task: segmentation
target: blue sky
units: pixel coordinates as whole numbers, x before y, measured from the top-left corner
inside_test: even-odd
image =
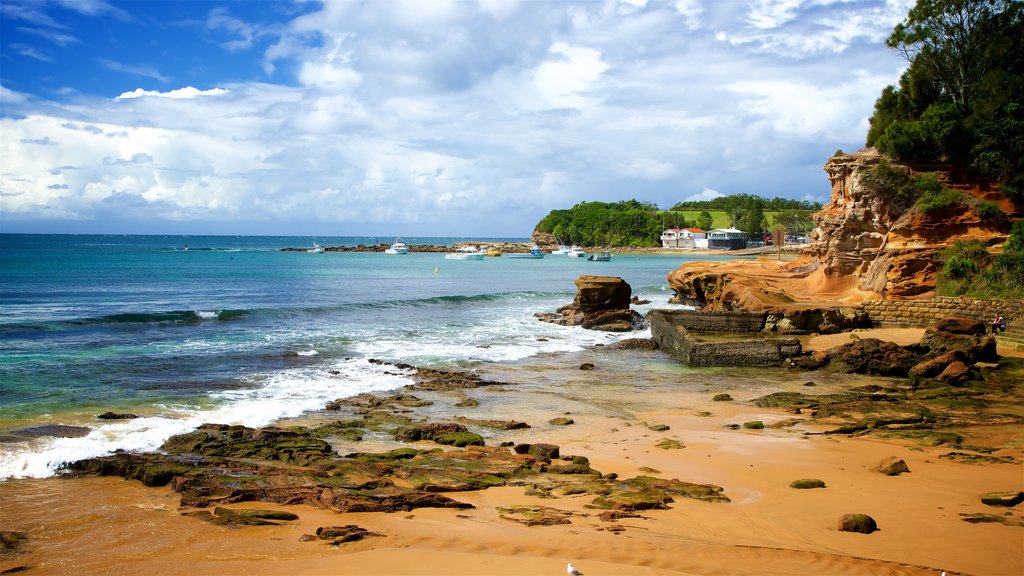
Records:
[[[821,166],[836,149],[861,149],[874,102],[883,87],[896,82],[907,63],[884,46],[884,39],[912,6],[912,0],[612,0],[579,2],[523,0],[381,0],[360,2],[1,0],[0,11],[0,232],[220,234],[526,236],[547,212],[583,201],[639,199],[666,208],[681,200],[744,193],[828,202],[830,187]]]

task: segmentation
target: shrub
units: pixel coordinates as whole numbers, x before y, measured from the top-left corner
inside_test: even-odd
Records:
[[[976,205],[975,210],[979,217],[982,221],[994,225],[1002,225],[1008,222],[1008,216],[996,202],[985,201],[981,201]]]
[[[938,179],[936,173],[925,173],[914,179],[913,186],[916,190],[918,196],[915,204],[919,210],[927,214],[934,214],[965,203],[966,198],[962,193],[944,186]]]

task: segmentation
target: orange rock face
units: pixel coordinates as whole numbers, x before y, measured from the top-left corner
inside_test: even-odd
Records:
[[[883,158],[874,150],[868,149],[853,154],[834,156],[824,166],[832,188],[831,200],[815,217],[816,227],[809,245],[795,261],[778,262],[765,258],[757,261],[693,262],[685,264],[668,275],[669,286],[675,291],[674,301],[702,306],[712,310],[736,310],[763,311],[790,317],[795,313],[841,307],[854,307],[869,299],[895,299],[928,298],[934,295],[935,281],[940,265],[936,255],[957,240],[976,239],[990,245],[1005,241],[1007,230],[985,223],[969,202],[937,214],[925,214],[915,209],[892,206],[884,189],[872,175],[871,169]],[[981,199],[989,200],[999,195],[991,190],[957,186],[961,191]]]

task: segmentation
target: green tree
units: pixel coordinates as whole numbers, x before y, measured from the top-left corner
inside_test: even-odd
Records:
[[[696,226],[706,231],[712,229],[713,225],[713,218],[711,214],[706,210],[702,210],[698,216],[696,222]]]

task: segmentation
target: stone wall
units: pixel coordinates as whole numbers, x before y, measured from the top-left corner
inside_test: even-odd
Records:
[[[709,318],[718,318],[726,321],[740,319],[736,326],[747,325],[731,331],[742,332],[758,332],[760,323],[752,323],[750,318],[759,317],[763,323],[764,314],[704,313],[691,313],[681,310],[665,310],[655,309],[648,313],[647,318],[651,326],[652,336],[662,349],[689,366],[780,366],[787,359],[801,353],[801,344],[797,338],[753,338],[711,342],[701,342],[688,333],[687,327],[705,325]],[[716,331],[727,330],[719,327]],[[715,327],[720,324],[711,322]]]
[[[700,332],[747,332],[756,333],[764,330],[767,314],[758,312],[686,310],[682,309],[659,309],[658,313],[670,319],[672,323],[688,330]]]
[[[866,302],[863,307],[875,325],[888,326],[929,326],[939,319],[951,317],[963,317],[976,319],[988,323],[997,313],[1002,314],[1007,321],[1007,330],[1006,335],[1016,340],[1024,340],[1024,300],[993,300],[956,297],[937,297],[927,300],[887,300]]]

